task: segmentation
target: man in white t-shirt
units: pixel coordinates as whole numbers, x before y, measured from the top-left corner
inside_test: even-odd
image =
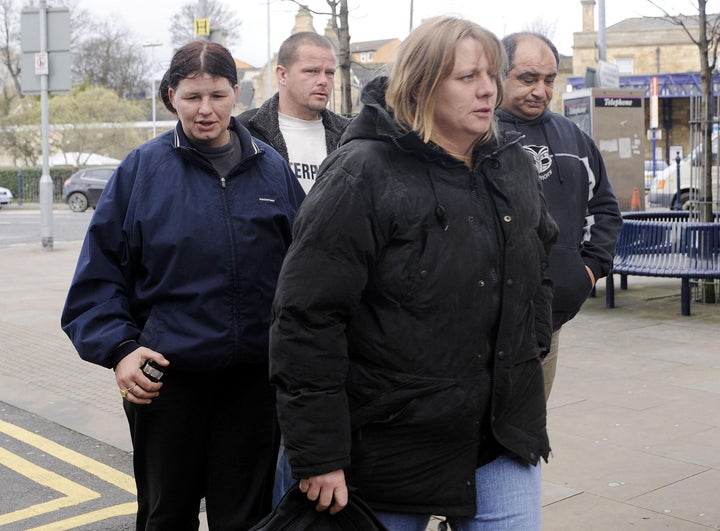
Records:
[[[333,43],[325,37],[313,32],[298,32],[285,40],[279,50],[276,71],[280,90],[259,108],[246,111],[237,118],[247,127],[253,135],[271,145],[287,160],[307,194],[314,183],[318,168],[328,153],[336,149],[341,136],[350,119],[331,112],[326,107],[332,93],[337,62]]]

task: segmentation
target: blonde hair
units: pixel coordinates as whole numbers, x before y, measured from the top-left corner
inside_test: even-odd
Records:
[[[472,38],[481,45],[488,59],[490,75],[494,78],[498,94],[496,108],[500,106],[502,99],[502,80],[501,75],[504,71],[506,62],[505,51],[501,43],[494,34],[473,22],[453,17],[442,16],[429,19],[409,34],[398,49],[397,56],[390,73],[386,95],[387,106],[394,112],[396,120],[405,124],[422,137],[424,142],[428,142],[432,136],[434,123],[435,93],[439,84],[451,74],[454,67],[456,46],[463,39]],[[497,136],[497,123],[493,118],[489,131],[480,138],[480,142],[485,142]]]

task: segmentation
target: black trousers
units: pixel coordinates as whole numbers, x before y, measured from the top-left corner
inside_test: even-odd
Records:
[[[279,436],[274,405],[274,390],[268,382],[268,367],[264,364],[239,366],[216,372],[206,373],[166,372],[160,394],[150,405],[137,405],[124,401],[134,450],[134,469],[138,499],[137,531],[196,531],[199,526],[198,514],[201,500],[205,498],[209,529],[213,531],[246,531],[271,510],[271,499]]]

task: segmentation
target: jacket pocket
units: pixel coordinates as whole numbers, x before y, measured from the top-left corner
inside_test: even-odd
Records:
[[[552,277],[554,289],[553,304],[553,311],[567,313],[576,313],[585,301],[592,290],[592,285],[584,263],[577,248],[565,246],[555,246],[551,252],[549,273]]]

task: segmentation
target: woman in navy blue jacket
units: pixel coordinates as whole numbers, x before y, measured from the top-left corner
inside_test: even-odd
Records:
[[[273,393],[268,382],[268,333],[271,303],[281,263],[291,240],[291,226],[304,193],[284,160],[272,148],[256,140],[231,115],[238,91],[236,67],[229,51],[217,44],[198,40],[178,49],[159,87],[164,104],[180,118],[176,128],[138,147],[123,160],[103,193],[88,230],[62,316],[62,325],[83,359],[113,369],[130,426],[138,497],[137,529],[161,530],[197,529],[199,503],[205,497],[210,529],[247,529],[269,511],[277,441]],[[143,369],[149,360],[156,368]]]

